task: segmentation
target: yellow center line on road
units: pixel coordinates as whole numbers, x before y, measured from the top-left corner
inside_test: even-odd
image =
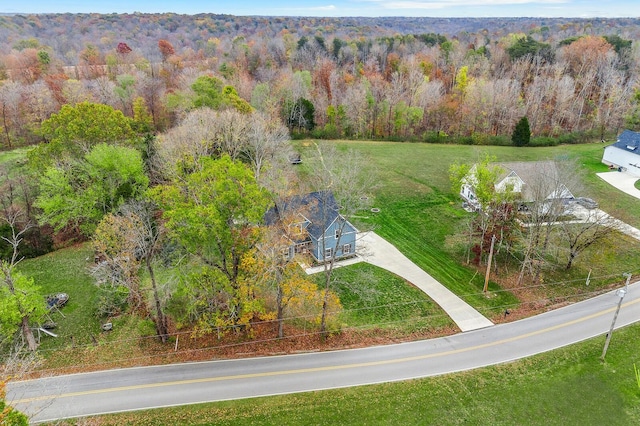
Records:
[[[117,387],[42,396],[11,401],[12,405],[44,400],[53,400],[78,396],[136,390],[181,385],[255,378],[329,371],[368,367],[400,363],[416,361],[472,351],[500,345],[524,339],[553,331],[589,320],[612,312],[618,308],[615,306],[584,317],[546,328],[520,335],[475,346],[416,356],[385,360],[329,366],[268,372],[254,373],[195,379]],[[640,302],[640,298],[621,304],[623,308]]]

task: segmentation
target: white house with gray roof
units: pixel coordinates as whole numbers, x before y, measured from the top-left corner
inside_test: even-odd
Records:
[[[616,142],[610,145],[605,147],[602,162],[612,168],[618,169],[621,171],[626,171],[632,175],[640,177],[640,132],[636,132],[629,130],[624,130],[619,136]]]
[[[500,172],[494,186],[496,192],[503,192],[508,189],[514,192],[521,203],[525,204],[535,202],[548,202],[558,200],[571,200],[575,197],[561,180],[559,171],[554,161],[534,161],[532,162],[516,162],[490,163],[490,167],[497,166]],[[475,195],[474,188],[476,164],[465,178],[461,187],[460,194],[465,201],[476,209],[481,208]]]

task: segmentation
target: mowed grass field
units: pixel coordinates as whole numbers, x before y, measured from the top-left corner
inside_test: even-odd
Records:
[[[605,338],[601,336],[579,344],[512,363],[439,377],[371,386],[198,405],[100,417],[98,425],[158,425],[162,424],[233,425],[353,425],[563,425],[640,425],[640,384],[636,380],[634,366],[640,367],[640,325],[633,325],[614,333],[605,364],[599,360]],[[455,287],[456,274],[466,278],[474,275],[443,249],[446,236],[455,230],[462,216],[457,195],[451,194],[447,171],[452,162],[472,162],[488,153],[501,161],[532,161],[566,155],[577,159],[585,172],[585,195],[597,199],[602,208],[635,226],[640,226],[640,201],[620,193],[594,175],[608,169],[599,163],[603,146],[596,144],[549,148],[470,147],[367,142],[337,142],[368,154],[367,173],[376,173],[380,184],[375,193],[376,205],[382,211],[369,220],[375,231],[391,241],[408,256],[451,287]],[[599,249],[600,255],[587,252],[574,269],[584,272],[591,266],[602,267],[602,274],[613,271],[638,270],[638,246],[631,242],[631,248],[614,244]],[[469,280],[461,280],[457,290],[473,299],[479,285],[465,286]],[[592,258],[600,262],[596,265],[590,263]]]
[[[461,208],[459,196],[452,192],[448,174],[449,166],[454,163],[470,163],[489,155],[500,161],[528,161],[568,157],[576,160],[584,177],[584,194],[597,200],[602,208],[636,226],[640,226],[640,201],[617,191],[596,176],[596,172],[608,170],[601,162],[602,144],[593,144],[538,148],[443,145],[381,142],[331,141],[344,149],[355,149],[364,155],[363,173],[375,175],[377,183],[371,194],[380,213],[364,212],[355,220],[361,229],[372,229],[391,242],[413,261],[488,317],[500,318],[505,310],[517,307],[519,302],[511,293],[501,291],[495,283],[490,283],[491,298],[482,293],[484,275],[464,265],[464,258],[447,247],[447,240],[459,231],[470,215]],[[341,321],[345,327],[369,327],[382,326],[409,332],[422,328],[451,326],[451,322],[428,297],[387,272],[368,266],[358,266],[336,271],[337,286],[345,311]],[[89,249],[78,247],[24,262],[22,266],[49,293],[64,291],[70,294],[72,300],[63,312],[75,311],[68,319],[55,314],[60,339],[43,339],[43,351],[92,344],[100,335],[99,324],[107,319],[96,318],[91,312],[97,296],[97,290],[87,273]],[[550,293],[565,295],[575,291],[564,282],[583,284],[588,273],[592,269],[592,288],[620,279],[622,272],[638,272],[637,255],[640,249],[638,241],[608,241],[605,245],[581,254],[572,270],[548,273],[547,284]],[[5,164],[23,166],[26,149],[0,153]],[[314,141],[299,141],[298,146],[306,163],[313,161]],[[366,282],[366,292],[357,286]],[[76,318],[75,309],[82,317]]]
[[[362,172],[376,176],[377,185],[372,190],[379,213],[363,212],[356,221],[361,228],[373,230],[391,242],[415,263],[487,316],[499,316],[505,309],[517,306],[517,302],[508,292],[494,292],[490,298],[483,295],[484,275],[464,265],[466,258],[447,247],[449,238],[465,229],[469,214],[462,209],[460,197],[452,191],[448,171],[452,163],[473,163],[489,156],[503,162],[566,159],[573,161],[582,180],[582,191],[574,195],[590,197],[598,201],[602,209],[633,226],[640,227],[640,201],[615,189],[598,177],[596,173],[609,171],[601,161],[603,145],[598,143],[552,147],[530,148],[420,144],[379,142],[331,141],[344,149],[358,150],[365,158]],[[640,273],[637,254],[640,250],[640,241],[629,239],[613,239],[588,249],[579,256],[572,269],[566,271],[561,267],[546,272],[545,280],[553,296],[553,284],[558,283],[558,294],[567,295],[566,284],[582,286],[591,270],[591,289],[621,280],[624,272]],[[315,141],[301,141],[298,146],[305,159],[312,163],[315,153]],[[518,263],[514,261],[509,272],[515,273]],[[490,283],[489,291],[499,290],[495,283]]]

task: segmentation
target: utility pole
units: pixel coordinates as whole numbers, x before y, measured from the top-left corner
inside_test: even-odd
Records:
[[[627,278],[625,285],[625,291],[628,291],[628,287],[630,280],[632,276],[632,274],[630,273],[624,273],[623,276]]]
[[[612,335],[615,325],[616,320],[620,310],[622,302],[628,290],[628,285],[631,278],[631,273],[626,273],[622,275],[628,277],[625,284],[625,288],[617,290],[617,294],[620,298],[615,312],[609,332],[607,336],[601,357],[601,361],[604,362],[606,354]]]
[[[488,285],[493,254],[495,241],[496,240],[495,233],[492,237],[489,256],[488,258],[487,271],[486,269],[485,280],[483,290],[484,293],[486,294],[488,290]]]

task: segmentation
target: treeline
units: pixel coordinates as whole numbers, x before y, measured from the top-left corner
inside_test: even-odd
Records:
[[[66,105],[42,123],[39,133],[46,141],[28,152],[28,162],[21,176],[0,169],[0,306],[0,352],[5,344],[24,343],[33,352],[38,346],[31,324],[41,324],[46,313],[45,299],[36,283],[17,268],[25,245],[33,244],[28,232],[36,228],[40,235],[52,235],[68,243],[72,238],[91,241],[95,256],[90,271],[100,289],[95,311],[102,318],[126,313],[137,314],[154,322],[158,336],[165,343],[170,326],[191,328],[198,334],[244,332],[255,322],[272,321],[280,338],[285,334],[284,319],[296,316],[325,334],[340,328],[336,318],[342,305],[330,284],[332,267],[326,270],[324,287],[312,282],[298,265],[298,258],[283,258],[283,251],[304,234],[297,212],[280,216],[273,223],[265,224],[264,217],[275,202],[304,188],[289,162],[291,151],[289,132],[283,125],[254,110],[229,87],[210,77],[200,77],[193,85],[194,97],[179,101],[190,110],[180,124],[155,138],[147,136],[152,117],[136,105],[133,119],[111,106],[88,102]],[[344,153],[334,154],[328,149],[321,154],[330,166],[322,165],[322,172],[334,178],[347,169],[343,163],[356,164]],[[356,208],[357,204],[346,202],[352,194],[339,188],[356,188],[352,181],[337,178],[341,182],[330,188],[345,208]],[[312,180],[310,189],[328,191],[329,184],[320,178]]]
[[[161,132],[177,125],[189,110],[195,81],[202,76],[216,79],[254,109],[286,124],[294,137],[390,139],[477,144],[507,144],[516,122],[527,116],[535,143],[549,145],[562,139],[571,142],[617,134],[623,127],[635,128],[639,121],[637,28],[631,20],[542,20],[526,19],[484,20],[472,19],[423,21],[417,18],[253,18],[222,15],[64,15],[1,16],[0,25],[6,43],[0,47],[0,147],[40,143],[39,124],[66,105],[86,101],[110,105],[130,117],[144,110],[151,115],[150,133]],[[420,22],[458,30],[454,35],[426,31]],[[475,32],[463,30],[465,24]]]

